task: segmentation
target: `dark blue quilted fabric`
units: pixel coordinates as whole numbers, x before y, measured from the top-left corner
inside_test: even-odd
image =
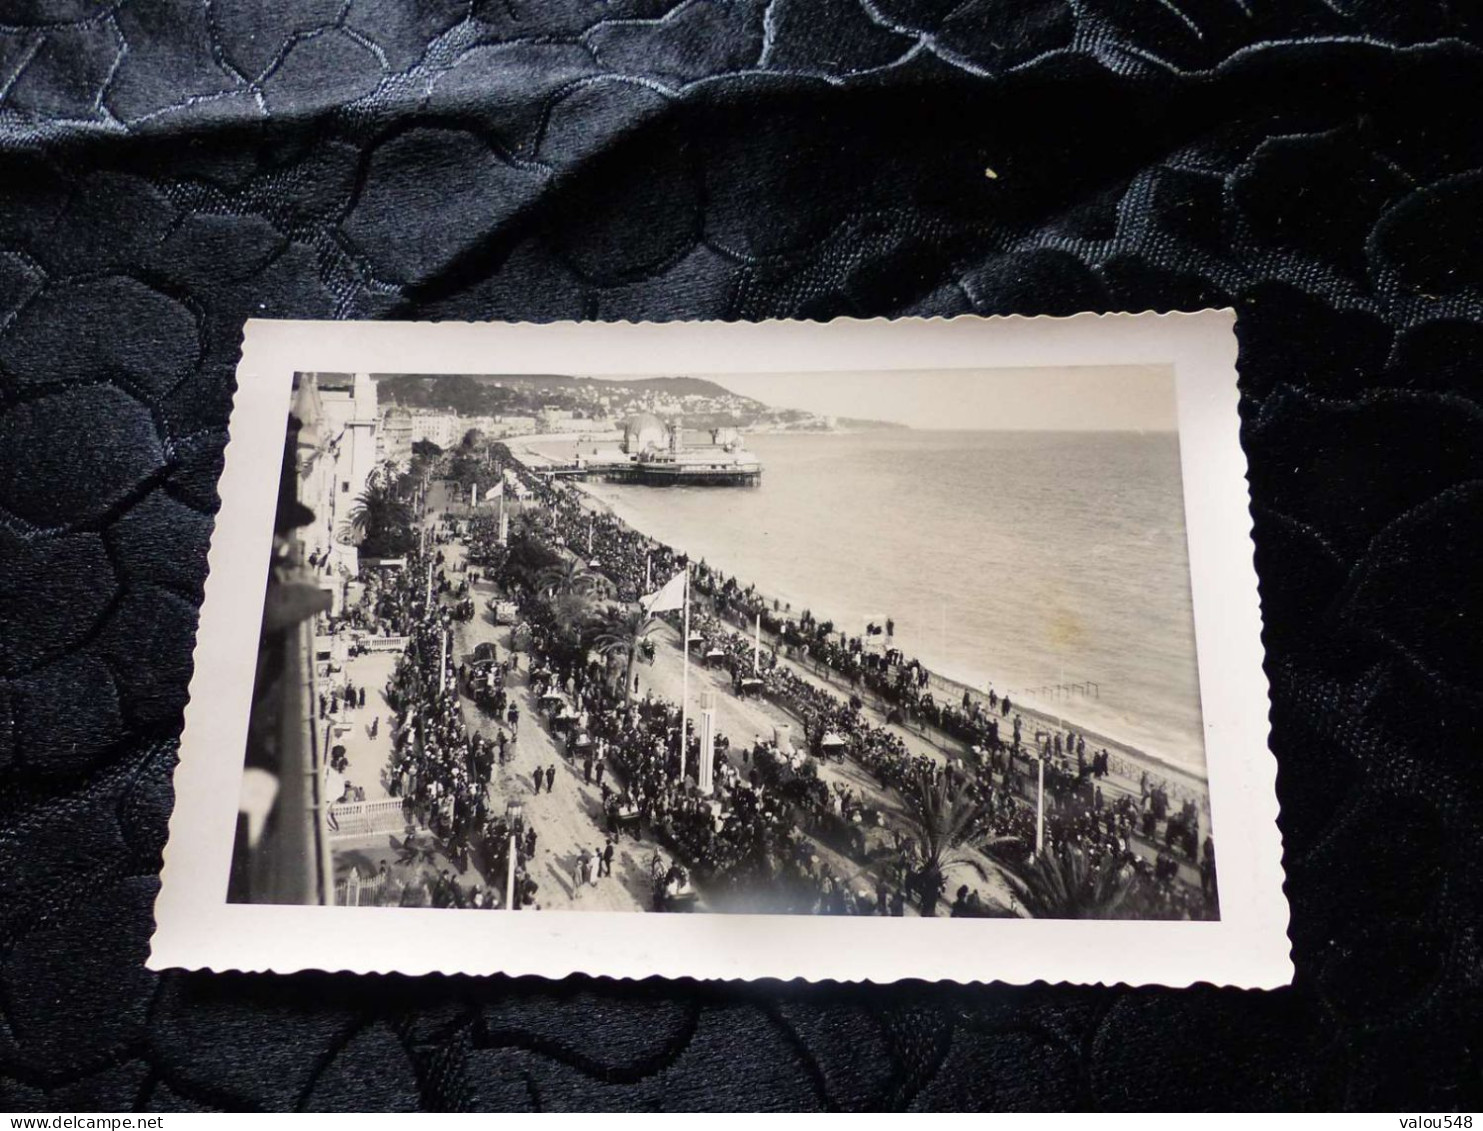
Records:
[[[1483,129],[1483,18],[1463,0],[427,0],[10,0],[0,14],[0,1108],[608,1108],[1483,1107],[1483,624]],[[1298,979],[1284,992],[820,987],[166,975],[143,970],[240,327],[245,317],[723,319],[1193,308],[1239,309],[1243,390]]]

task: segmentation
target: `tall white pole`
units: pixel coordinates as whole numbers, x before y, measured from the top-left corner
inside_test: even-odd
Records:
[[[1038,771],[1036,837],[1036,850],[1037,856],[1044,851],[1044,758],[1037,759]]]
[[[470,505],[471,509],[477,506],[477,483],[471,483],[470,488]]]
[[[703,795],[710,796],[714,793],[715,721],[715,692],[707,690],[701,692],[700,701],[699,749],[697,768],[698,787]]]
[[[652,579],[651,556],[646,552],[646,574],[645,593],[652,591]]]
[[[440,692],[446,689],[446,678],[448,643],[448,631],[445,629],[440,632],[440,667],[438,675],[438,688]]]
[[[587,543],[588,556],[590,558],[593,552],[593,543],[595,519],[590,515]]]
[[[680,781],[683,786],[687,748],[686,743],[686,734],[688,726],[688,677],[690,621],[690,567],[688,559],[685,567],[683,627],[682,632],[682,712],[679,738],[680,742]]]
[[[506,909],[511,911],[515,910],[514,894],[515,890],[516,860],[516,836],[512,830],[509,838],[506,895]]]
[[[756,616],[754,635],[754,676],[760,669],[760,636],[761,616],[759,612]]]

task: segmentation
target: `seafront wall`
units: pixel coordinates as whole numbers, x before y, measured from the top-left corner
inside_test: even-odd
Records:
[[[1086,739],[1089,751],[1105,748],[1109,754],[1109,768],[1114,775],[1136,785],[1145,772],[1151,788],[1162,787],[1176,807],[1191,798],[1205,814],[1205,825],[1208,829],[1209,793],[1205,775],[1135,746],[1081,725],[1072,714],[1045,710],[1043,706],[1013,700],[1013,711],[1022,717],[1026,744],[1033,747],[1037,730],[1047,733],[1073,731]],[[965,692],[988,712],[987,694],[975,686],[928,669],[929,685],[939,703],[959,705]],[[606,515],[634,531],[652,547],[665,545],[617,515],[610,505],[577,481],[569,483],[586,507]],[[512,450],[512,457],[530,473],[539,474],[542,453]],[[775,597],[755,585],[752,593],[771,606]],[[764,625],[763,641],[770,646],[778,640]],[[816,619],[822,622],[831,620],[825,611],[810,609]],[[739,585],[749,584],[745,579],[737,578]],[[739,626],[750,632],[751,625]],[[671,547],[685,553],[683,547]]]

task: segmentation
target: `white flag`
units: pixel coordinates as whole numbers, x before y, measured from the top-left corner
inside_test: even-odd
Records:
[[[642,604],[647,614],[651,615],[668,611],[681,609],[685,605],[687,571],[682,569],[656,592],[645,597]]]
[[[503,483],[499,483],[487,490],[484,495],[485,501],[501,498],[503,494]]]

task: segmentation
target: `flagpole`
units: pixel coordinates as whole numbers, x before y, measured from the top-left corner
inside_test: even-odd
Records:
[[[682,634],[682,713],[680,731],[680,785],[684,785],[686,754],[686,736],[688,725],[688,680],[690,617],[690,569],[688,558],[685,566],[683,629]]]
[[[651,556],[646,552],[646,573],[645,592],[652,590],[652,581]]]
[[[754,640],[754,676],[760,670],[760,637],[761,617],[760,612],[756,616]]]

